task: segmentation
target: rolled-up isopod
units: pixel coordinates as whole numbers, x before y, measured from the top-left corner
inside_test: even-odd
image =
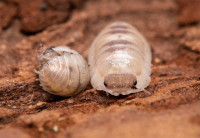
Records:
[[[66,46],[59,46],[57,47],[52,47],[48,48],[38,55],[40,68],[37,72],[39,75],[40,84],[44,90],[48,92],[56,95],[65,96],[71,96],[75,95],[79,93],[85,89],[89,81],[89,72],[87,63],[83,57],[77,52],[73,50]]]

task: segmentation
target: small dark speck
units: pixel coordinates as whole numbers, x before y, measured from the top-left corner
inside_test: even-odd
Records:
[[[164,77],[168,75],[164,73],[165,74],[160,74],[159,77]]]
[[[166,64],[166,60],[162,60],[162,63],[165,64]]]
[[[41,11],[45,11],[47,8],[48,7],[46,3],[41,3],[43,4],[40,4],[39,8]]]
[[[151,75],[154,76],[157,74],[153,72]]]
[[[181,74],[179,73],[177,74],[175,75],[177,76],[181,76]]]
[[[73,67],[69,66],[70,73],[71,72],[73,71]]]

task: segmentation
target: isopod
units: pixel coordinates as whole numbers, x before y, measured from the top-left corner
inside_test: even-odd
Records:
[[[149,92],[145,88],[150,84],[151,78],[150,79],[151,71],[151,51],[150,46],[147,41],[143,36],[136,28],[125,22],[115,22],[110,24],[104,28],[96,38],[91,45],[88,56],[89,66],[90,66],[91,84],[95,90],[102,90],[112,95],[117,96],[121,94],[123,95],[127,95],[131,93],[135,93],[143,91]]]
[[[39,71],[36,72],[40,75],[39,76],[40,84],[44,90],[50,93],[61,96],[66,96],[64,97],[76,95],[85,89],[89,81],[89,71],[88,66],[85,60],[79,53],[74,50],[73,50],[66,46],[59,46],[57,47],[52,47],[48,48],[41,53],[38,57],[39,61]]]

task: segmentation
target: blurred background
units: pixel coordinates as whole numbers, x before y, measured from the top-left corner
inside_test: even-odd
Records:
[[[200,45],[200,0],[33,0],[0,0],[0,137],[10,136],[27,137],[118,137],[178,137],[200,137]],[[34,72],[38,67],[36,48],[41,44],[46,48],[52,46],[66,45],[76,50],[87,59],[88,50],[93,40],[106,25],[115,21],[125,21],[136,27],[147,39],[151,45],[153,54],[152,67],[152,81],[148,89],[153,95],[148,95],[141,93],[118,97],[108,96],[103,92],[95,91],[89,84],[86,91],[75,97],[65,98],[52,95],[45,92],[39,85],[38,76]]]

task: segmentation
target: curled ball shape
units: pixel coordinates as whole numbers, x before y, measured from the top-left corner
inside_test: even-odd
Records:
[[[52,47],[48,48],[39,55],[39,64],[40,68],[37,72],[39,75],[40,84],[44,90],[50,93],[61,96],[65,96],[66,97],[75,95],[79,93],[85,89],[89,81],[89,73],[88,66],[85,60],[79,53],[74,50],[73,50],[66,46],[59,46],[57,47]]]

